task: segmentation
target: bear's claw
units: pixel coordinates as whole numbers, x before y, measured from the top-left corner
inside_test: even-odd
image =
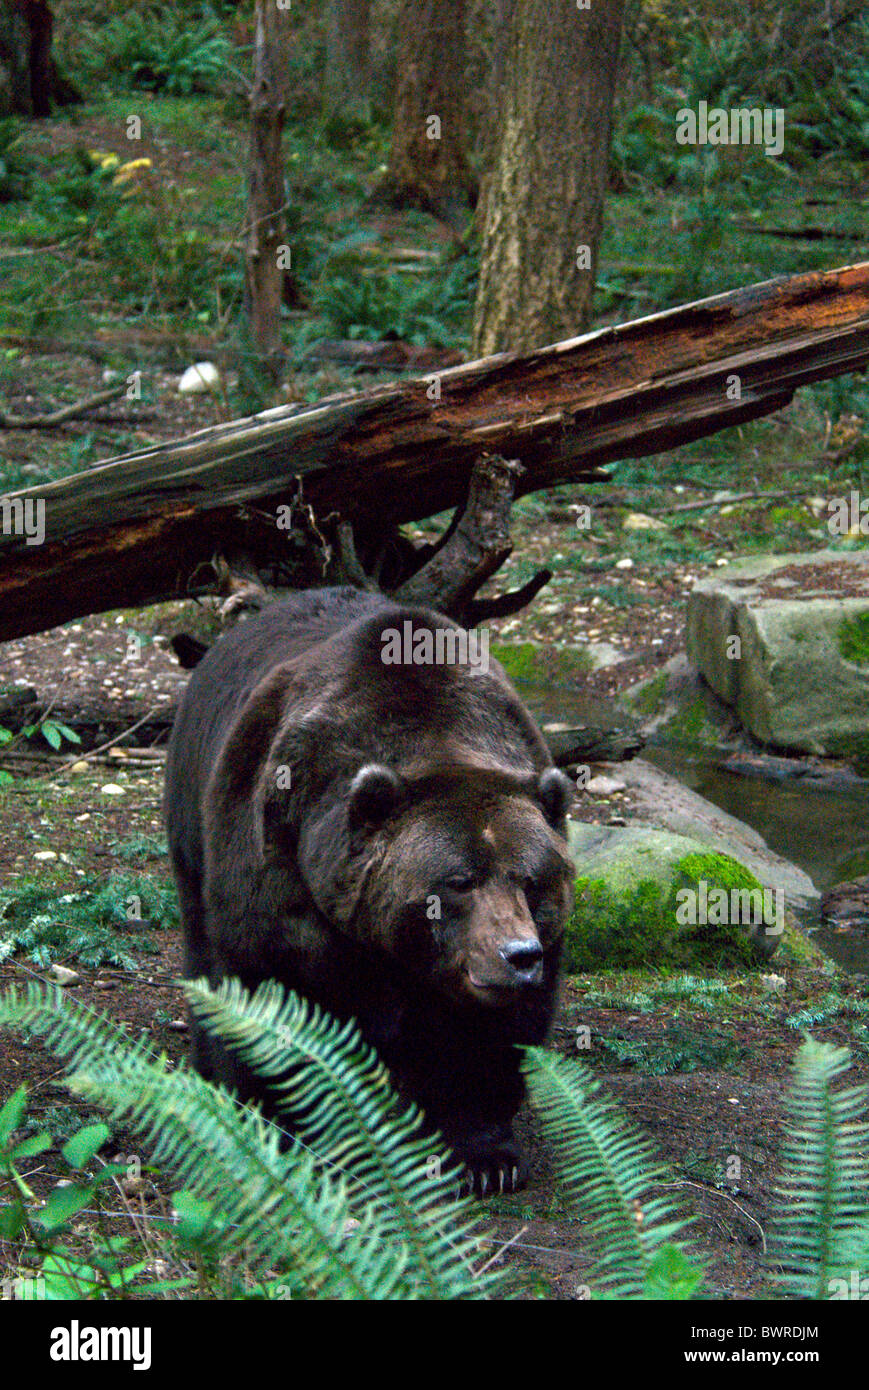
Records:
[[[472,1157],[464,1156],[465,1175],[460,1185],[460,1196],[474,1193],[483,1198],[517,1192],[525,1186],[527,1177],[527,1168],[518,1150],[511,1144],[490,1153],[478,1153]]]

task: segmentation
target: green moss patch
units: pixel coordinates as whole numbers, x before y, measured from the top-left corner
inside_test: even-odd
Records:
[[[575,905],[565,933],[565,965],[569,972],[594,972],[606,967],[629,968],[703,966],[717,968],[758,964],[769,956],[751,937],[751,928],[739,919],[739,910],[767,908],[766,921],[775,926],[761,884],[746,868],[728,856],[711,852],[686,854],[674,867],[668,884],[645,878],[620,892],[599,878],[578,877],[575,886]],[[693,896],[694,910],[688,911]]]
[[[493,643],[490,652],[502,666],[512,681],[553,685],[568,685],[585,678],[592,668],[592,663],[587,653],[580,650],[552,645],[545,648],[531,642],[518,643]]]
[[[627,696],[626,702],[636,713],[648,716],[658,715],[663,706],[666,695],[668,677],[666,672],[662,671],[643,683]]]
[[[837,634],[839,652],[845,660],[858,665],[869,665],[869,611],[843,620]]]

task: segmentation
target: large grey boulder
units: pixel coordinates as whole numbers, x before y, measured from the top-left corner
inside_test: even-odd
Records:
[[[869,551],[859,550],[757,558],[735,564],[696,585],[689,598],[687,617],[688,656],[717,695],[735,709],[744,727],[765,745],[823,755],[863,755],[869,754]]]

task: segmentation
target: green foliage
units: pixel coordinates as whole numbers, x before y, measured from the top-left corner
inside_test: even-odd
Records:
[[[58,890],[31,883],[0,896],[0,961],[22,951],[40,968],[47,968],[55,959],[73,957],[92,969],[107,963],[129,971],[139,968],[134,952],[153,953],[156,948],[140,935],[130,936],[135,929],[173,927],[178,921],[176,897],[171,885],[139,875],[117,874],[102,883],[95,879],[85,879],[76,893],[58,894]]]
[[[214,992],[197,983],[186,989],[194,1012],[261,1076],[272,1081],[281,1099],[281,1112],[303,1123],[305,1143],[327,1164],[340,1169],[351,1196],[376,1215],[383,1235],[406,1245],[417,1274],[432,1295],[449,1280],[456,1258],[455,1247],[440,1249],[429,1228],[437,1228],[441,1207],[460,1177],[454,1165],[444,1162],[429,1137],[418,1133],[423,1118],[415,1106],[403,1111],[391,1092],[388,1073],[372,1049],[361,1041],[354,1024],[341,1025],[274,985],[262,986],[250,1000],[236,980]]]
[[[476,1298],[507,1292],[503,1278],[473,1268],[482,1251],[475,1207],[453,1196],[455,1173],[438,1161],[415,1108],[403,1109],[390,1088],[387,1073],[352,1025],[341,1025],[270,983],[250,996],[233,980],[214,992],[200,982],[187,986],[192,1007],[206,1025],[276,1085],[294,1119],[296,1137],[283,1153],[278,1132],[253,1109],[240,1108],[229,1093],[128,1038],[120,1026],[37,984],[0,995],[0,1024],[28,1031],[68,1061],[70,1089],[143,1138],[185,1185],[173,1197],[178,1222],[163,1238],[197,1268],[204,1296],[271,1298]],[[531,1047],[523,1065],[566,1201],[589,1223],[594,1248],[593,1291],[604,1298],[684,1300],[703,1296],[703,1270],[683,1238],[687,1220],[661,1188],[670,1180],[647,1137],[626,1120],[583,1064]],[[833,1089],[850,1061],[847,1051],[806,1040],[796,1060],[771,1245],[777,1280],[789,1296],[848,1297],[849,1277],[869,1265],[869,1126],[864,1118],[868,1088]],[[100,1202],[100,1188],[126,1171],[121,1161],[91,1171],[110,1131],[100,1123],[78,1128],[63,1144],[62,1157],[75,1179],[38,1208],[20,1166],[52,1145],[45,1128],[26,1134],[26,1094],[22,1087],[0,1108],[0,1238],[18,1244],[45,1297],[117,1297],[190,1290],[191,1275],[163,1284],[146,1281],[147,1263],[136,1260],[126,1240],[95,1230],[87,1263],[64,1243],[72,1220]],[[704,1176],[708,1161],[689,1154],[685,1163]],[[717,1168],[703,1179],[718,1182]]]
[[[838,1293],[834,1280],[843,1279],[848,1286],[853,1269],[864,1278],[869,1272],[869,1126],[865,1119],[868,1087],[835,1088],[851,1061],[848,1050],[806,1039],[796,1058],[792,1086],[786,1101],[785,1135],[781,1153],[783,1173],[777,1185],[778,1203],[770,1229],[770,1259],[777,1268],[779,1281],[790,1297],[824,1299]]]
[[[793,92],[789,113],[789,126],[808,156],[814,157],[831,153],[864,162],[869,141],[869,19],[864,11],[852,32],[853,50],[847,54],[840,70],[825,84],[820,86],[807,75],[797,72],[793,74]]]
[[[147,860],[157,858],[165,858],[168,854],[168,845],[165,838],[149,835],[136,835],[125,841],[115,841],[110,846],[114,855],[125,861]]]
[[[60,721],[44,717],[36,723],[23,726],[16,735],[10,730],[0,725],[0,748],[9,747],[19,738],[30,740],[42,738],[56,751],[60,749],[64,739],[75,744],[81,744],[81,739],[76,732]],[[11,780],[9,774],[0,773],[0,784]]]
[[[129,7],[98,26],[88,30],[86,42],[79,45],[78,62],[82,79],[92,83],[108,83],[115,89],[120,81],[134,89],[185,96],[195,93],[218,93],[226,91],[235,72],[236,52],[217,15],[207,9],[196,19],[174,7],[162,7],[156,12],[145,7]]]
[[[59,750],[64,739],[75,744],[80,744],[81,740],[78,734],[60,721],[45,718],[36,724],[25,726],[20,731],[22,736],[28,739],[42,736],[54,751]]]
[[[811,1006],[800,1010],[788,1016],[785,1021],[788,1027],[800,1031],[845,1015],[861,1017],[869,1013],[869,1001],[856,998],[845,998],[835,990],[831,990],[820,1000]]]
[[[744,1051],[728,1032],[707,1027],[699,1028],[696,1023],[682,1024],[675,1022],[670,1024],[665,1035],[655,1038],[629,1038],[616,1031],[598,1037],[599,1046],[622,1062],[635,1067],[638,1072],[653,1075],[662,1075],[706,1069],[729,1072],[737,1068]]]
[[[579,1062],[564,1060],[537,1048],[528,1050],[526,1068],[531,1095],[539,1113],[545,1137],[554,1151],[561,1187],[590,1226],[597,1249],[596,1281],[607,1298],[690,1297],[702,1279],[702,1271],[672,1244],[687,1223],[669,1198],[656,1195],[655,1190],[666,1178],[665,1170],[654,1158],[651,1142],[624,1119],[612,1101],[601,1096],[601,1086]]]
[[[852,618],[843,619],[838,631],[838,647],[841,654],[846,660],[858,665],[869,665],[869,612],[857,614]]]
[[[134,1285],[139,1297],[156,1296],[189,1284],[191,1280],[158,1281],[144,1277],[151,1260],[135,1258],[128,1238],[108,1236],[99,1222],[94,1230],[87,1260],[78,1252],[79,1241],[69,1244],[72,1222],[90,1208],[101,1214],[109,1185],[127,1171],[124,1163],[94,1162],[111,1133],[104,1123],[79,1124],[61,1147],[61,1158],[69,1177],[53,1188],[44,1202],[38,1201],[22,1173],[22,1165],[53,1146],[53,1134],[43,1126],[21,1138],[27,1123],[27,1089],[22,1085],[0,1109],[0,1239],[20,1252],[12,1283],[15,1300],[69,1300],[125,1297]]]
[[[346,1298],[476,1298],[500,1286],[497,1275],[476,1275],[472,1262],[478,1253],[475,1208],[454,1196],[454,1172],[432,1161],[432,1142],[417,1135],[422,1119],[414,1109],[401,1111],[380,1065],[352,1027],[342,1028],[291,996],[283,1003],[275,986],[265,986],[251,998],[234,983],[213,994],[201,985],[191,987],[192,1004],[271,1068],[278,1043],[299,1066],[298,1088],[293,1091],[299,1138],[283,1153],[278,1132],[253,1109],[241,1109],[226,1090],[210,1085],[183,1064],[172,1070],[166,1056],[151,1056],[143,1042],[132,1043],[119,1026],[70,1002],[59,992],[32,986],[24,993],[11,989],[0,1000],[0,1022],[36,1033],[75,1068],[69,1084],[77,1094],[98,1104],[153,1144],[155,1160],[172,1168],[192,1195],[183,1208],[190,1241],[218,1242],[223,1253],[242,1259],[251,1277],[268,1280],[281,1276],[291,1297]],[[345,1175],[345,1164],[359,1163],[358,1175]],[[312,1142],[326,1146],[323,1156],[313,1150]]]
[[[0,119],[0,203],[12,202],[27,198],[31,183],[28,163],[22,145],[23,122],[17,117],[10,116]]]
[[[211,315],[219,292],[224,309],[241,299],[241,268],[237,258],[220,254],[209,225],[212,214],[207,204],[191,212],[191,206],[147,160],[122,163],[115,155],[77,148],[56,153],[42,168],[22,221],[13,228],[14,241],[45,244],[68,239],[76,243],[75,284],[65,285],[50,258],[35,256],[22,259],[17,277],[3,287],[2,318],[33,333],[49,325],[56,327],[68,310],[75,310],[75,328],[80,331],[82,306],[108,291],[127,312],[155,311]]]
[[[465,341],[473,299],[475,266],[465,257],[432,276],[407,276],[361,270],[357,258],[346,253],[330,257],[312,294],[312,305],[327,335],[356,339],[377,340],[392,336],[415,345],[450,346]]]

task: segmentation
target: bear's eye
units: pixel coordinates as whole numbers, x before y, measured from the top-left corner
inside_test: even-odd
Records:
[[[472,891],[475,885],[475,881],[472,875],[466,874],[454,874],[445,879],[444,885],[448,890],[459,893],[466,893]]]

